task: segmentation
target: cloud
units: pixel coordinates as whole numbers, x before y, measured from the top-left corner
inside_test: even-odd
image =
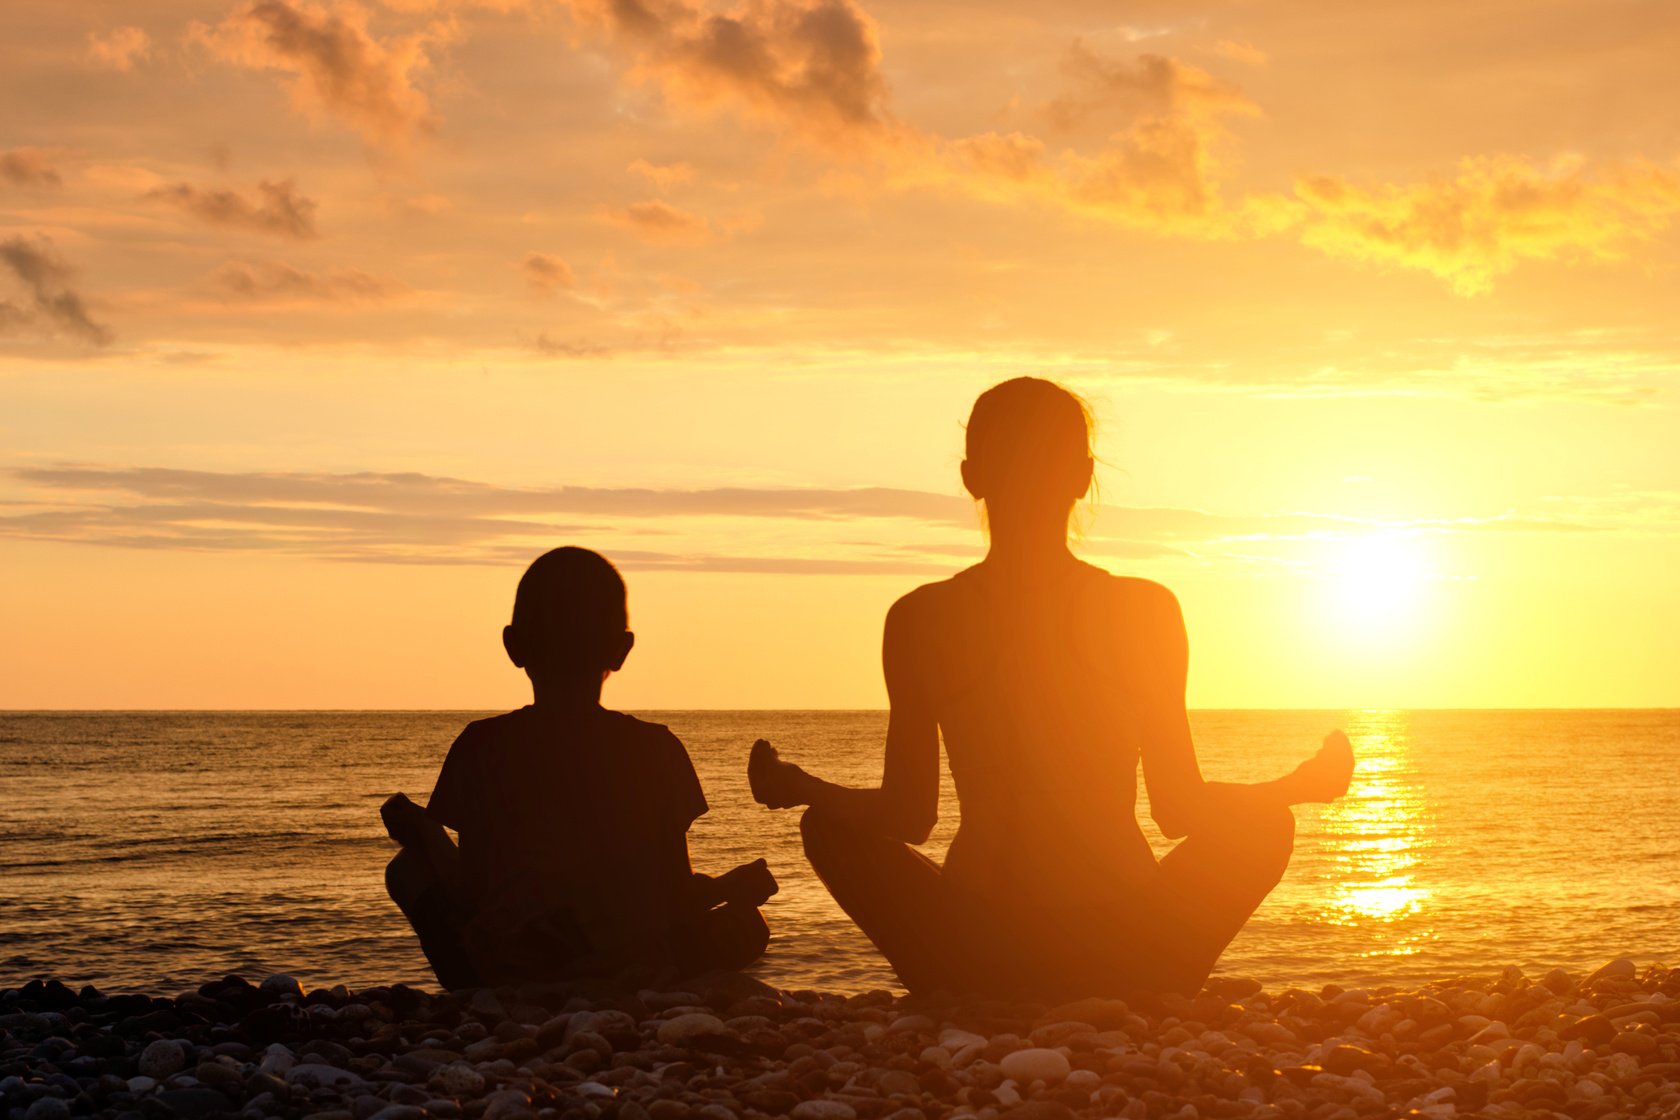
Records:
[[[1675,171],[1638,161],[1589,173],[1577,160],[1544,167],[1511,156],[1467,160],[1453,179],[1363,187],[1335,175],[1304,175],[1291,196],[1225,194],[1217,151],[1232,120],[1260,116],[1260,108],[1236,86],[1180,59],[1148,52],[1133,58],[1108,58],[1077,39],[1062,62],[1068,88],[1039,105],[1049,133],[1079,141],[1056,149],[1042,137],[1018,130],[952,137],[899,122],[890,105],[876,26],[851,0],[763,0],[726,15],[709,14],[691,0],[568,0],[579,22],[600,31],[630,57],[630,77],[657,83],[677,110],[723,106],[772,122],[793,136],[832,144],[884,165],[879,180],[898,188],[935,187],[1002,204],[1043,206],[1125,226],[1181,236],[1254,238],[1288,235],[1333,256],[1427,271],[1470,296],[1527,260],[1617,259],[1667,226],[1680,204]],[[649,201],[608,216],[650,238],[700,238],[702,227],[662,203]],[[1212,53],[1245,66],[1265,66],[1267,54],[1248,42],[1217,41]],[[631,165],[665,190],[656,167]]]
[[[611,352],[607,347],[593,342],[570,339],[555,338],[544,331],[537,334],[531,343],[533,349],[544,356],[563,358],[606,357]]]
[[[1254,67],[1263,67],[1269,62],[1266,52],[1247,42],[1227,39],[1218,41],[1213,48],[1214,52],[1222,57]]]
[[[1460,295],[1487,293],[1495,278],[1510,272],[1525,260],[1621,260],[1630,246],[1648,240],[1666,228],[1680,210],[1680,173],[1648,162],[1634,162],[1590,171],[1582,161],[1570,159],[1543,166],[1510,156],[1464,160],[1455,177],[1420,183],[1360,187],[1339,176],[1307,176],[1296,183],[1294,201],[1281,204],[1294,213],[1302,242],[1336,257],[1421,270],[1447,281]]]
[[[974,503],[952,495],[891,488],[703,488],[510,487],[414,473],[237,473],[155,468],[64,466],[13,469],[11,476],[41,493],[9,503],[0,516],[0,536],[134,548],[281,551],[326,559],[405,563],[517,563],[566,538],[583,539],[630,567],[712,571],[804,573],[949,572],[952,558],[976,556]],[[1231,546],[1362,534],[1376,528],[1429,532],[1554,532],[1583,526],[1547,518],[1494,517],[1422,522],[1377,522],[1309,514],[1231,516],[1179,509],[1105,507],[1101,520],[1124,524],[1124,534],[1090,534],[1084,549],[1094,555],[1147,559],[1228,554]],[[670,541],[680,536],[689,547],[674,549]]]
[[[553,295],[559,292],[572,290],[576,285],[576,278],[571,266],[560,257],[533,251],[527,254],[520,266],[531,287],[543,295]]]
[[[1063,132],[1094,126],[1106,131],[1131,128],[1138,120],[1176,117],[1206,122],[1225,115],[1258,116],[1259,108],[1232,85],[1219,81],[1206,71],[1168,56],[1144,53],[1133,59],[1112,60],[1098,54],[1080,39],[1069,48],[1062,66],[1075,87],[1046,103],[1043,111],[1053,127]]]
[[[62,177],[45,153],[33,148],[17,148],[0,152],[0,180],[17,186],[58,186],[62,184]]]
[[[276,182],[264,180],[258,184],[255,199],[230,189],[214,189],[179,183],[149,192],[149,197],[163,200],[212,225],[253,231],[291,239],[309,239],[318,236],[315,224],[316,202],[299,192],[291,179]]]
[[[711,240],[714,235],[711,225],[703,218],[673,206],[660,199],[633,202],[624,208],[603,208],[599,214],[603,221],[630,230],[645,241],[666,244],[700,244]]]
[[[88,60],[96,65],[119,71],[131,70],[137,60],[145,57],[150,53],[151,39],[142,28],[131,26],[120,26],[102,37],[93,31],[88,33]]]
[[[344,269],[328,272],[313,272],[297,268],[285,262],[228,262],[210,276],[211,286],[226,297],[249,302],[276,303],[304,303],[323,302],[361,304],[383,301],[407,291],[405,285],[355,269]]]
[[[1239,231],[1240,215],[1229,208],[1220,192],[1214,146],[1225,135],[1225,118],[1258,116],[1260,109],[1237,89],[1193,65],[1158,54],[1144,54],[1132,59],[1108,59],[1076,40],[1062,63],[1071,88],[1043,104],[1041,111],[1052,131],[1068,136],[1099,135],[1096,145],[1053,152],[1043,139],[1026,133],[991,133],[937,142],[928,174],[970,194],[999,201],[1034,202],[1133,227],[1203,236],[1227,236]]]
[[[399,148],[434,130],[437,122],[426,95],[414,82],[430,65],[428,49],[452,36],[450,24],[439,20],[411,35],[380,39],[368,31],[366,12],[353,2],[339,2],[330,7],[301,0],[256,0],[236,10],[215,27],[194,23],[190,35],[224,61],[251,69],[278,70],[292,75],[289,86],[294,103],[305,113],[329,113],[344,120],[371,144]]]
[[[627,171],[644,177],[657,188],[663,191],[680,184],[690,181],[694,175],[694,168],[686,162],[664,165],[656,164],[640,159],[631,162],[627,167]]]
[[[885,106],[887,91],[880,67],[881,56],[875,22],[851,0],[772,0],[744,6],[726,14],[710,13],[684,0],[571,0],[572,11],[582,24],[597,29],[631,58],[633,76],[657,84],[670,101],[682,107],[733,106],[774,122],[790,125],[808,138],[843,142],[863,136],[876,136],[894,126]]]
[[[113,340],[112,332],[91,317],[81,296],[69,286],[71,269],[56,253],[50,241],[44,237],[33,240],[15,236],[0,241],[0,264],[13,275],[23,289],[23,303],[0,299],[0,332],[43,329],[72,337],[96,346],[105,346]]]

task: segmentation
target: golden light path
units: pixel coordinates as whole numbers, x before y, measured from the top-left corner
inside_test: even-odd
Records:
[[[1418,873],[1434,841],[1434,827],[1414,758],[1405,712],[1363,712],[1347,730],[1358,747],[1358,764],[1347,796],[1326,808],[1321,821],[1325,876],[1332,885],[1316,917],[1319,921],[1367,930],[1368,943],[1364,956],[1405,956],[1417,953],[1434,935],[1428,923],[1432,891],[1418,882]]]

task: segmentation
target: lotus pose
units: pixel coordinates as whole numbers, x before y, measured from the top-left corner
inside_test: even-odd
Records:
[[[891,710],[882,781],[877,788],[846,788],[804,772],[760,739],[747,768],[755,799],[772,808],[808,806],[801,823],[806,855],[833,897],[880,949],[909,990],[1059,998],[1199,991],[1225,947],[1281,877],[1293,850],[1293,804],[1331,801],[1346,792],[1354,760],[1347,737],[1334,731],[1319,752],[1280,780],[1248,785],[1205,781],[1200,771],[1186,718],[1187,639],[1177,600],[1159,583],[1112,575],[1075,558],[1067,545],[1070,513],[1092,484],[1090,412],[1079,398],[1051,382],[1023,377],[994,386],[976,401],[968,426],[962,481],[983,507],[991,543],[985,560],[949,579],[918,588],[892,606],[885,623],[883,663]],[[916,851],[936,822],[941,734],[960,801],[961,823],[942,867]],[[1158,862],[1134,816],[1140,758],[1152,816],[1165,836],[1182,841]]]

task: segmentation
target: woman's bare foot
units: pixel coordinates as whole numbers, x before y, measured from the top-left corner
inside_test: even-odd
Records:
[[[1348,739],[1342,731],[1336,730],[1327,735],[1319,752],[1297,769],[1296,776],[1299,783],[1299,794],[1301,802],[1331,802],[1344,795],[1348,790],[1355,762],[1353,751]]]
[[[752,746],[747,767],[750,788],[755,800],[771,809],[787,808],[806,803],[800,795],[800,786],[807,776],[799,766],[779,760],[778,752],[765,740],[759,739]]]

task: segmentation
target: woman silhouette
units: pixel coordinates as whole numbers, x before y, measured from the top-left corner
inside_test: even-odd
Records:
[[[1188,641],[1173,593],[1147,580],[1117,577],[1074,558],[1068,547],[1068,516],[1092,483],[1090,412],[1078,397],[1049,381],[1018,377],[983,392],[970,416],[962,481],[983,507],[991,541],[986,559],[952,578],[918,588],[892,606],[885,624],[883,663],[891,710],[881,785],[867,790],[834,786],[785,761],[762,739],[753,748],[748,773],[755,798],[772,809],[808,805],[801,824],[806,853],[821,880],[914,992],[943,991],[1052,998],[1198,991],[1229,941],[1279,880],[1293,851],[1293,804],[1334,800],[1346,791],[1354,760],[1346,736],[1334,731],[1318,753],[1282,779],[1254,785],[1208,782],[1201,776],[1183,704]],[[936,821],[941,733],[960,800],[962,821],[942,868],[916,851]],[[1154,819],[1165,836],[1183,841],[1157,862],[1135,819],[1139,757]]]

